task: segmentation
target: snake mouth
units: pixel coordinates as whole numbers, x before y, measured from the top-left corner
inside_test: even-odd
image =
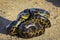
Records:
[[[27,19],[29,16],[30,15],[26,15],[22,16],[23,19]]]

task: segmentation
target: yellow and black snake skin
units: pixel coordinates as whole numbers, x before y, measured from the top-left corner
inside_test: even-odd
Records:
[[[51,26],[50,21],[46,18],[40,15],[35,15],[35,16],[27,21],[23,22],[20,26],[19,24],[19,36],[23,38],[30,38],[34,37],[39,36],[45,32],[45,28],[48,27],[50,27]]]
[[[31,9],[26,9],[18,14],[17,19],[8,25],[6,28],[8,32],[8,34],[13,35],[18,35],[23,38],[30,38],[38,36],[44,33],[45,32],[45,28],[47,28],[51,27],[51,24],[48,18],[49,18],[50,14],[48,11],[42,9],[36,8],[29,8]]]

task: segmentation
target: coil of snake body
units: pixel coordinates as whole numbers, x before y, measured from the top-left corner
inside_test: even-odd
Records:
[[[25,38],[30,38],[34,37],[39,36],[45,32],[45,28],[47,28],[51,27],[51,24],[48,18],[49,18],[50,14],[48,11],[42,9],[36,8],[29,8],[31,9],[26,9],[18,14],[17,19],[18,20],[16,20],[11,23],[6,27],[8,32],[10,35],[14,35],[18,34],[20,37]]]

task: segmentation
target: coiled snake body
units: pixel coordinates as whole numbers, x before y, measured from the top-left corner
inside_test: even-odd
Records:
[[[48,12],[45,10],[37,8],[29,8],[31,9],[26,9],[23,11],[19,13],[21,14],[18,14],[17,20],[16,20],[11,23],[6,27],[8,32],[10,35],[14,35],[18,34],[20,37],[25,38],[30,38],[38,36],[44,33],[45,32],[45,28],[49,28],[51,25],[51,24],[48,18],[49,18],[50,15],[49,12]]]

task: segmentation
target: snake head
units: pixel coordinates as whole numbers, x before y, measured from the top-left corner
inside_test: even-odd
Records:
[[[19,13],[17,17],[17,20],[20,21],[24,21],[29,18],[30,15],[29,10],[30,9],[25,9],[25,10]]]

